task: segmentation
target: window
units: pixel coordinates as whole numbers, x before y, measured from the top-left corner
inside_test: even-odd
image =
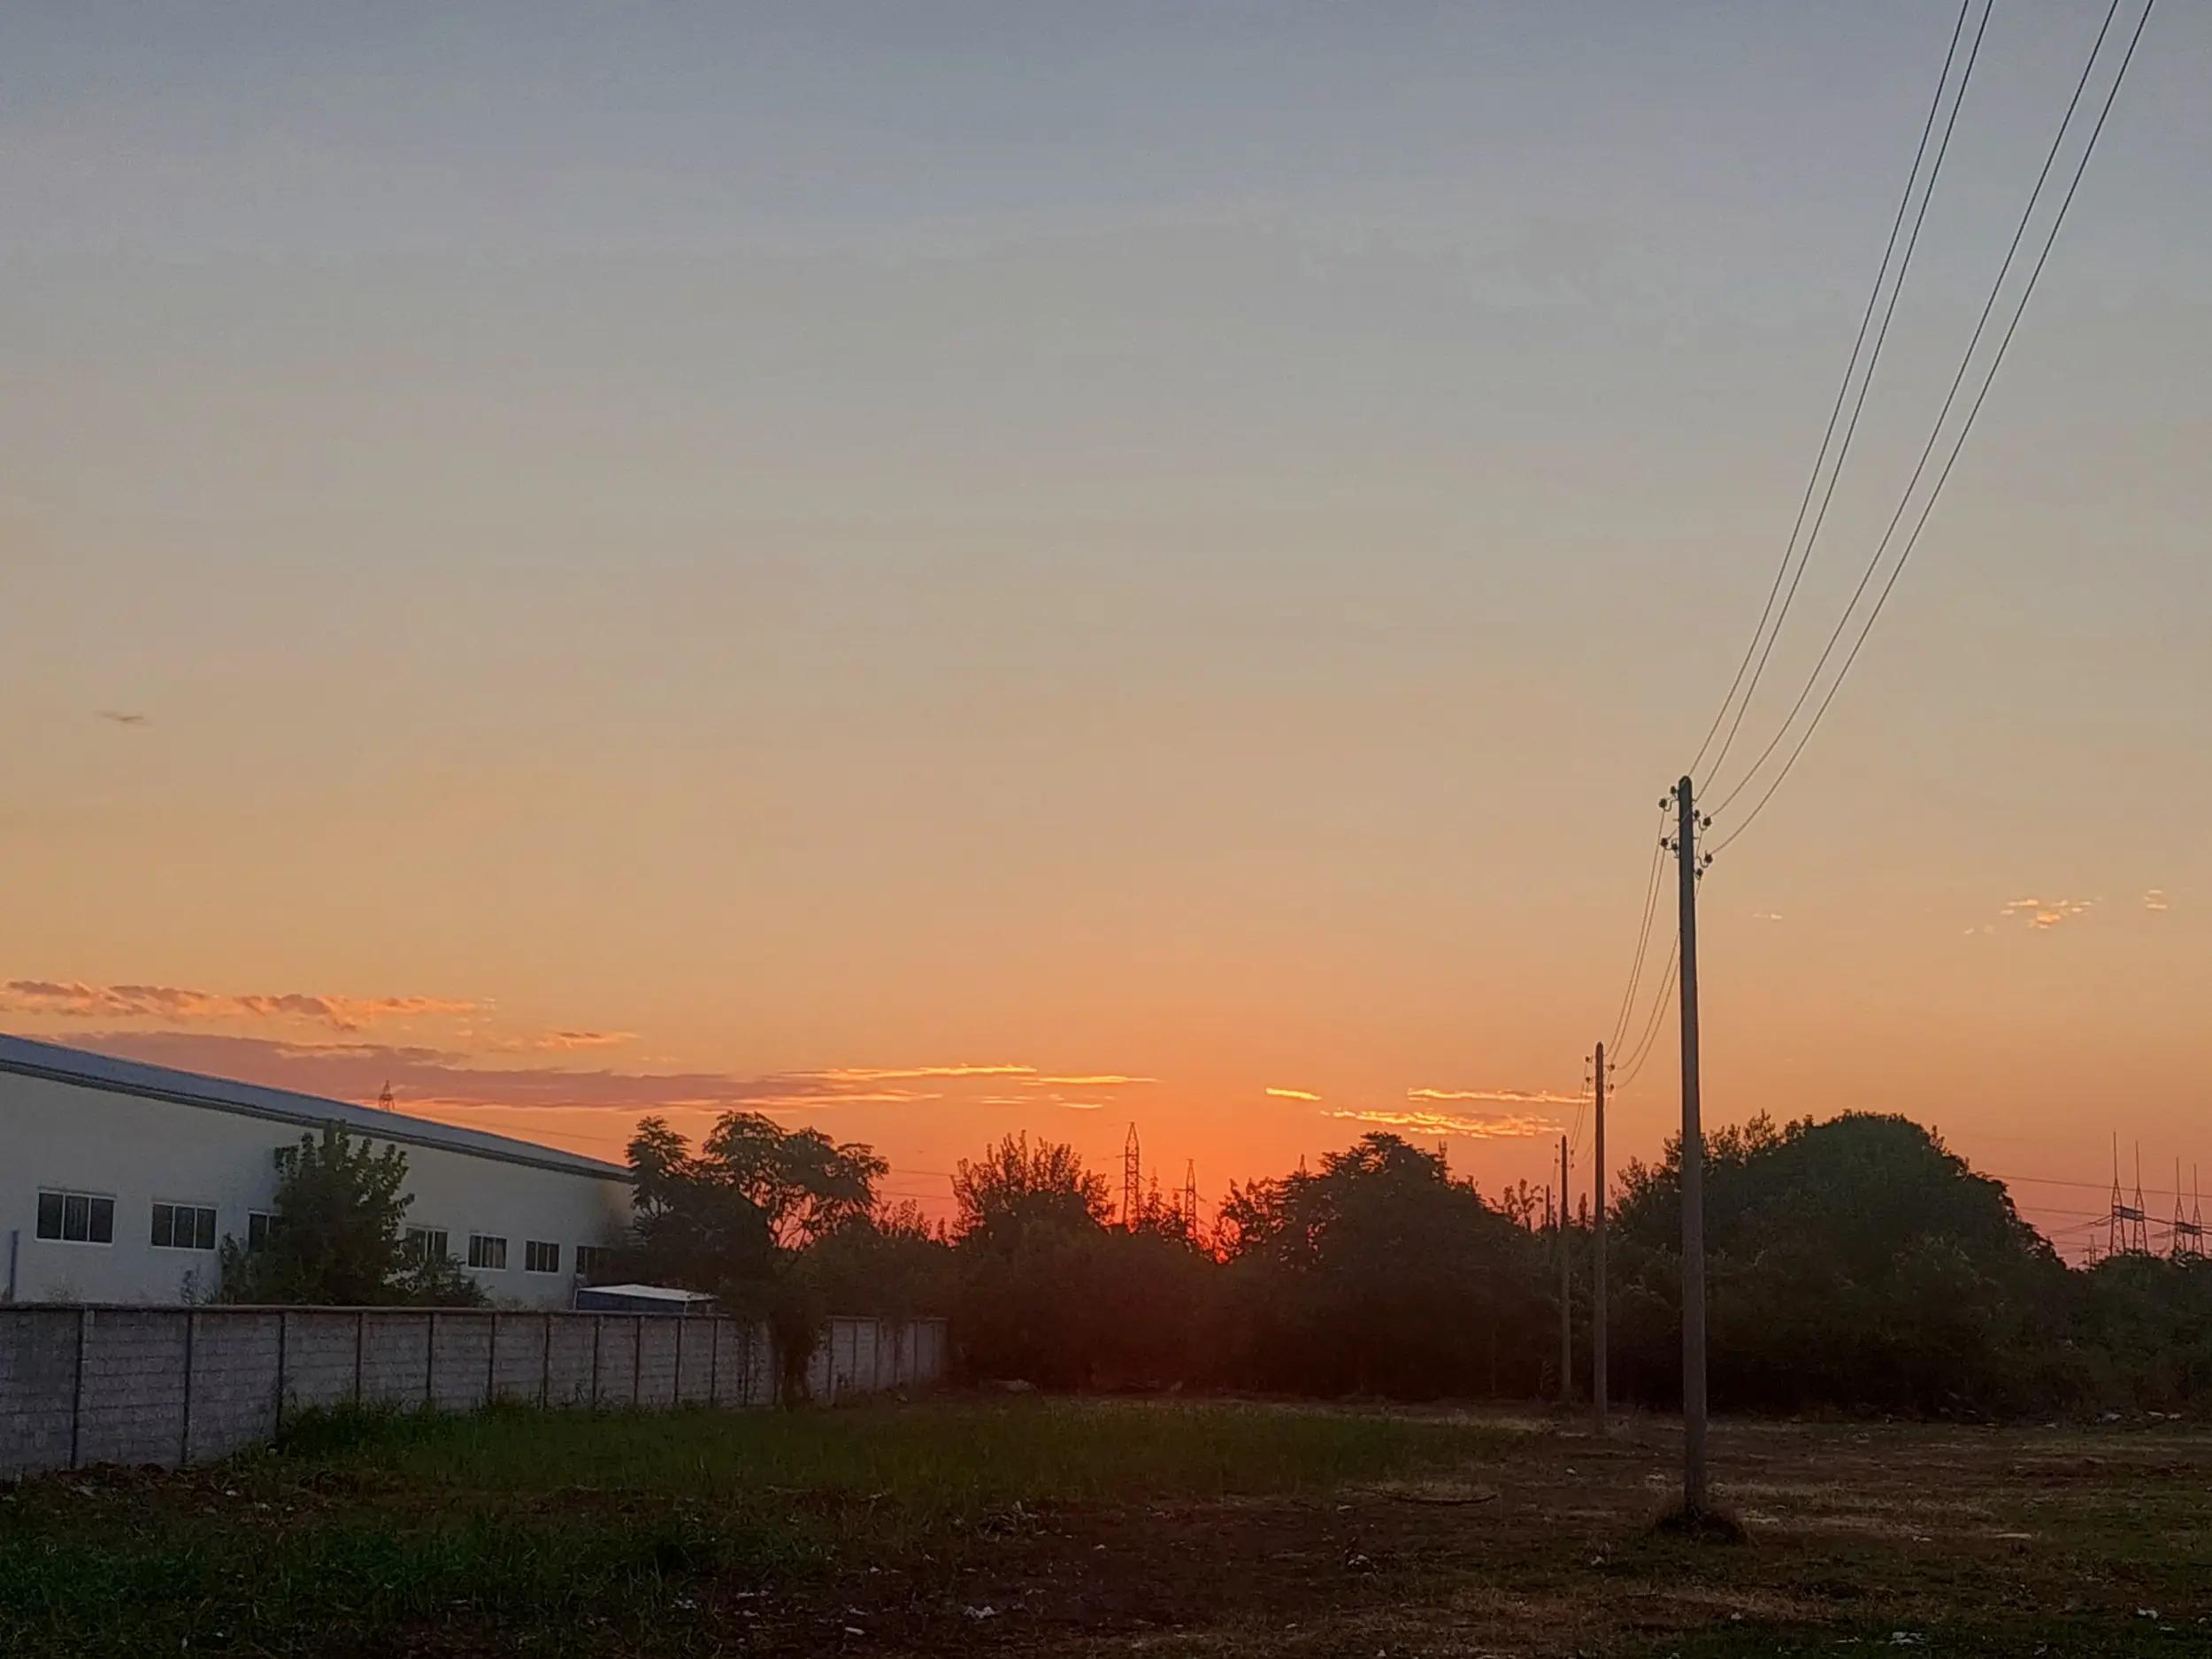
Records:
[[[472,1268],[503,1271],[507,1265],[507,1240],[503,1237],[472,1233],[469,1240],[468,1265]]]
[[[35,1233],[39,1239],[108,1245],[113,1241],[113,1197],[57,1190],[41,1189],[37,1194]]]
[[[587,1283],[594,1282],[611,1267],[613,1251],[606,1247],[580,1244],[574,1249],[576,1277]]]
[[[419,1227],[410,1227],[405,1230],[404,1241],[407,1249],[414,1260],[420,1262],[442,1261],[449,1256],[449,1235],[446,1230]]]
[[[213,1207],[155,1202],[152,1207],[151,1244],[156,1247],[212,1251],[215,1248],[216,1230],[216,1211]]]
[[[560,1246],[556,1242],[531,1240],[526,1242],[525,1268],[528,1272],[558,1273],[560,1263]]]
[[[247,1248],[250,1252],[257,1252],[265,1248],[270,1240],[281,1229],[282,1218],[273,1212],[249,1211]]]

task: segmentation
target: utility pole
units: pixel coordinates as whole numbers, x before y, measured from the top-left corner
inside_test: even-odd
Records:
[[[1678,892],[1681,1110],[1680,1195],[1682,1206],[1682,1310],[1683,1324],[1684,1509],[1693,1517],[1707,1510],[1707,1352],[1702,1144],[1701,1115],[1696,922],[1696,884],[1709,859],[1698,852],[1698,831],[1703,826],[1694,807],[1692,779],[1685,774],[1677,784],[1672,803],[1678,811],[1673,849],[1678,856]]]
[[[1608,1430],[1607,1305],[1607,1171],[1605,1144],[1606,1051],[1602,1041],[1596,1046],[1594,1075],[1594,1247],[1591,1363],[1594,1429],[1601,1436]]]
[[[1563,1134],[1560,1139],[1560,1156],[1562,1202],[1559,1209],[1557,1243],[1559,1259],[1560,1371],[1560,1399],[1563,1406],[1571,1405],[1573,1395],[1571,1362],[1571,1206],[1566,1198],[1569,1188],[1569,1139]]]

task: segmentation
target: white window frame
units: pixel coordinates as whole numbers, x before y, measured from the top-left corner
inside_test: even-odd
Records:
[[[410,1225],[403,1230],[403,1244],[416,1251],[415,1259],[426,1264],[436,1260],[451,1261],[450,1232],[446,1227]],[[434,1238],[444,1240],[443,1248],[434,1255],[429,1247],[429,1240]]]
[[[180,1250],[200,1254],[213,1253],[219,1246],[219,1207],[214,1203],[157,1198],[150,1202],[149,1248]],[[191,1211],[195,1217],[195,1240],[197,1233],[196,1217],[204,1211],[211,1217],[210,1243],[203,1247],[195,1242],[180,1245],[173,1241],[174,1213],[179,1210]],[[151,1241],[153,1211],[165,1206],[173,1211],[173,1240],[168,1245]]]
[[[472,1233],[470,1236],[466,1263],[471,1270],[480,1271],[506,1271],[509,1240],[506,1236]],[[481,1247],[496,1244],[499,1260],[495,1264],[479,1258],[491,1253]]]
[[[524,1256],[524,1271],[528,1272],[556,1275],[559,1273],[562,1246],[557,1240],[526,1240]],[[539,1250],[549,1250],[552,1254],[552,1266],[535,1266],[532,1264],[532,1254]]]
[[[114,1240],[114,1216],[118,1200],[116,1194],[78,1188],[41,1186],[35,1189],[33,1236],[35,1241],[43,1244],[63,1244],[85,1248],[112,1248]],[[90,1238],[90,1211],[88,1208],[88,1236],[81,1240],[68,1239],[65,1234],[67,1201],[72,1198],[83,1199],[88,1205],[98,1201],[109,1204],[109,1237],[105,1240]],[[37,1226],[36,1201],[49,1194],[58,1196],[63,1202],[62,1232],[51,1236],[40,1233]]]
[[[245,1242],[247,1249],[250,1251],[266,1248],[267,1240],[273,1236],[281,1218],[280,1213],[271,1210],[254,1209],[247,1210],[247,1232]],[[264,1223],[262,1245],[255,1245],[253,1239],[253,1224],[257,1219]]]

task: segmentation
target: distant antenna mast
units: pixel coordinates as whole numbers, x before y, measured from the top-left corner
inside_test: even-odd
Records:
[[[1196,1239],[1198,1226],[1198,1202],[1194,1160],[1187,1160],[1187,1176],[1182,1195],[1182,1208],[1187,1237]]]
[[[1138,1226],[1141,1196],[1141,1159],[1139,1137],[1136,1124],[1131,1122],[1125,1141],[1123,1196],[1123,1217],[1125,1228],[1134,1232]]]
[[[388,1112],[396,1111],[396,1103],[391,1087],[388,1079],[381,1090],[377,1103],[379,1109]]]

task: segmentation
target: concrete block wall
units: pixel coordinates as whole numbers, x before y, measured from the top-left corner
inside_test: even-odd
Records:
[[[83,1379],[75,1437],[80,1462],[135,1463],[173,1462],[180,1455],[187,1425],[183,1419],[188,1364],[204,1370],[208,1361],[193,1350],[188,1323],[165,1319],[149,1312],[116,1312],[88,1323],[82,1333]]]
[[[426,1382],[432,1351],[431,1318],[426,1312],[378,1313],[366,1317],[363,1327],[360,1400],[362,1404],[410,1407],[426,1402]]]
[[[591,1356],[597,1340],[596,1322],[573,1318],[556,1318],[550,1322],[549,1340],[545,1346],[545,1400],[549,1405],[567,1407],[590,1404],[592,1368]]]
[[[767,1326],[733,1319],[520,1311],[0,1305],[0,1479],[95,1463],[173,1464],[216,1459],[275,1437],[286,1412],[359,1404],[472,1412],[494,1401],[609,1408],[758,1407],[775,1402],[780,1370]],[[941,1379],[949,1352],[943,1321],[831,1320],[810,1359],[810,1394],[820,1402]]]
[[[81,1325],[74,1310],[64,1309],[19,1310],[0,1325],[0,1479],[42,1470],[70,1466],[75,1460]]]
[[[280,1422],[280,1387],[288,1329],[282,1313],[256,1310],[212,1315],[188,1309],[183,1317],[194,1328],[188,1417],[182,1438],[185,1462],[211,1461],[273,1437]],[[119,1316],[104,1309],[89,1317],[94,1327]],[[142,1460],[173,1463],[175,1456]],[[98,1397],[97,1391],[88,1388],[88,1402]]]

